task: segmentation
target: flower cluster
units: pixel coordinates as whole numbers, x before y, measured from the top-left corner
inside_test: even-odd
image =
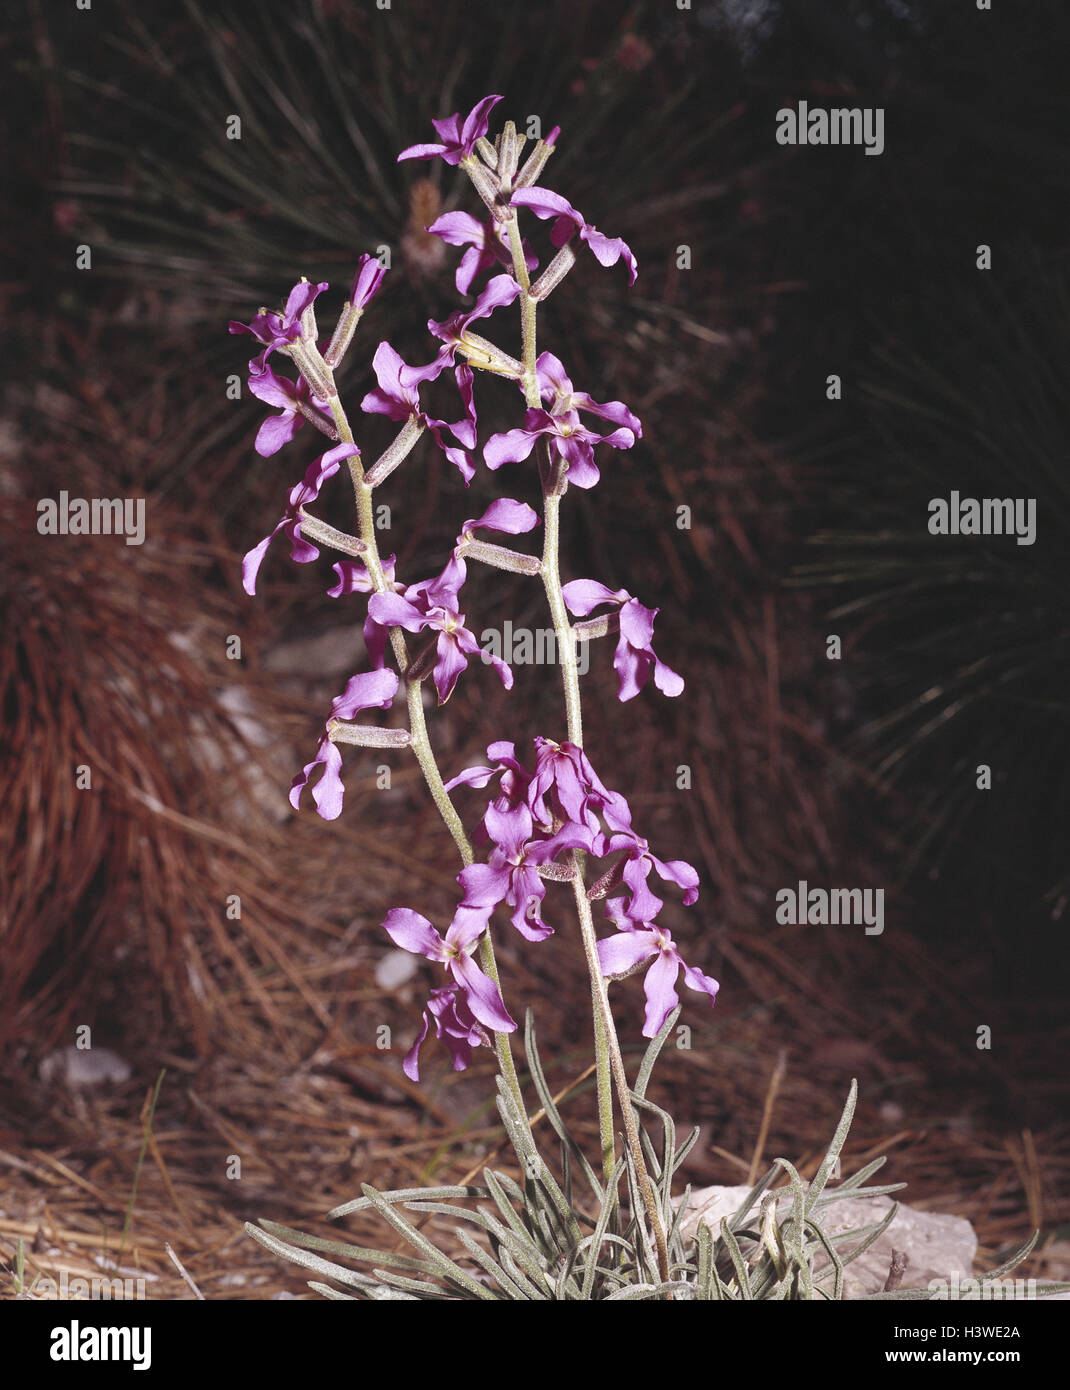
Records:
[[[382,925],[397,946],[445,966],[450,983],[433,991],[424,1012],[422,1029],[404,1062],[404,1071],[414,1080],[419,1080],[418,1065],[419,1051],[433,1019],[437,1036],[445,1039],[453,1057],[455,1070],[467,1067],[474,1046],[487,1041],[484,1028],[500,1031],[512,1031],[517,1026],[506,1010],[497,986],[472,959],[469,950],[484,932],[485,918],[469,909],[460,908],[443,938],[428,920],[412,910],[399,908],[388,913]]]
[[[540,436],[548,438],[553,457],[563,460],[569,482],[583,489],[592,488],[601,478],[594,461],[593,447],[601,442],[617,449],[630,449],[642,433],[640,421],[622,402],[597,403],[586,393],[575,393],[559,359],[546,351],[537,360],[537,380],[542,398],[551,402],[550,409],[534,408],[528,410],[524,427],[493,436],[484,448],[484,458],[489,468],[496,470],[505,463],[526,461]],[[587,429],[580,420],[579,409],[616,423],[619,427],[606,436]]]
[[[717,983],[684,963],[658,916],[663,905],[648,884],[652,875],[681,889],[685,905],[698,897],[698,874],[686,861],[658,859],[634,827],[626,798],[604,786],[579,743],[536,738],[532,763],[521,763],[511,742],[495,741],[487,747],[488,765],[471,766],[443,785],[424,730],[421,700],[409,701],[410,730],[357,723],[365,710],[390,708],[402,679],[411,693],[428,680],[444,705],[474,656],[493,666],[507,690],[514,682],[507,662],[482,649],[461,608],[471,560],[543,579],[558,615],[568,612],[557,635],[575,641],[619,633],[614,662],[622,702],[635,697],[650,677],[665,695],[680,695],[684,682],[652,649],[655,610],[590,578],[560,585],[555,547],[552,562],[484,539],[483,532],[520,537],[542,520],[529,504],[501,496],[479,516],[465,521],[441,573],[409,584],[396,577],[396,557],[380,558],[371,518],[371,494],[404,462],[425,432],[470,485],[480,456],[490,473],[537,455],[547,517],[570,483],[587,490],[600,483],[599,446],[629,450],[642,438],[642,423],[622,401],[600,402],[573,385],[560,359],[545,350],[538,358],[525,316],[523,362],[475,330],[521,300],[527,316],[570,270],[584,245],[603,267],[623,261],[634,284],[637,261],[625,241],[601,233],[562,196],[537,182],[559,135],[556,129],[518,166],[524,140],[509,123],[493,145],[487,138],[489,114],[502,97],[488,95],[467,114],[434,121],[438,142],[411,146],[398,159],[435,159],[463,168],[486,207],[483,219],[455,210],[440,217],[425,230],[463,251],[454,282],[464,296],[489,275],[470,306],[426,326],[438,345],[427,363],[411,365],[384,339],[371,358],[375,381],[360,401],[362,413],[389,418],[401,431],[367,470],[335,387],[334,371],[351,344],[358,322],[385,282],[382,265],[363,255],[331,339],[319,341],[315,305],[329,286],[300,281],[280,311],[261,310],[247,323],[231,322],[230,332],[253,336],[264,348],[249,364],[249,391],[273,410],[258,429],[255,448],[264,459],[275,456],[309,423],[331,443],[291,489],[281,520],[243,559],[243,587],[252,595],[267,549],[281,530],[299,564],[317,559],[323,544],[340,552],[331,598],[367,597],[362,629],[371,670],[355,675],[331,707],[315,756],[293,781],[289,798],[296,809],[313,777],[312,800],[323,819],[336,819],[343,805],[341,742],[378,747],[412,746],[467,862],[459,874],[460,902],[444,936],[412,908],[394,908],[382,924],[394,943],[445,967],[447,978],[428,998],[419,1035],[403,1065],[417,1079],[419,1050],[431,1030],[447,1044],[456,1069],[468,1065],[473,1048],[515,1028],[493,975],[476,964],[473,953],[486,945],[490,915],[502,904],[516,930],[529,941],[541,941],[554,931],[542,914],[549,882],[569,881],[591,901],[601,900],[616,931],[597,946],[602,975],[614,979],[647,965],[645,1034],[653,1037],[677,1002],[675,983],[682,967],[686,985],[714,999]],[[479,452],[475,381],[479,370],[513,379],[524,398],[524,425],[489,437]],[[345,461],[358,498],[359,536],[345,535],[308,510]],[[474,862],[448,796],[457,787],[484,788],[497,779],[475,840],[486,856]],[[531,283],[540,261],[519,232],[518,215],[526,211],[547,222],[554,254],[538,282]],[[420,395],[452,371],[458,409],[433,414]],[[594,889],[580,888],[586,858],[613,860]],[[297,369],[292,378],[278,369],[284,357]],[[606,433],[590,427],[590,418],[607,423]],[[385,665],[392,647],[399,673]],[[403,633],[418,639],[410,654]]]
[[[466,866],[457,877],[463,896],[442,944],[428,922],[409,909],[395,909],[382,924],[397,944],[445,964],[454,978],[448,988],[453,1004],[470,1012],[478,1022],[498,1031],[508,1031],[515,1025],[490,1022],[488,1004],[505,1009],[467,956],[464,960],[465,975],[458,975],[456,953],[478,940],[497,905],[510,907],[512,924],[528,941],[541,941],[554,932],[541,913],[549,879],[571,879],[576,872],[573,851],[581,850],[595,858],[618,856],[603,880],[626,889],[626,896],[607,899],[606,915],[617,928],[617,934],[597,944],[603,975],[619,979],[652,959],[645,981],[647,1007],[643,1034],[653,1038],[679,1000],[674,987],[680,968],[689,987],[715,998],[718,982],[684,963],[668,932],[656,920],[664,904],[648,887],[650,872],[682,889],[685,906],[697,901],[699,880],[695,868],[684,860],[661,861],[633,828],[631,808],[624,796],[606,787],[580,747],[539,737],[534,740],[534,762],[529,768],[518,760],[513,742],[499,741],[487,746],[488,763],[465,768],[446,784],[447,791],[463,786],[482,789],[497,777],[498,793],[487,805],[482,821],[483,841],[491,847],[487,860]],[[435,991],[425,1013],[423,1031],[406,1060],[407,1074],[416,1078],[418,1054],[432,1020],[450,1048],[456,1070],[467,1065],[473,1045],[486,1039],[469,1026],[462,1035],[448,1026],[457,1013],[444,1014],[441,991]],[[396,928],[399,921],[419,923],[419,932],[403,936]]]
[[[289,294],[284,310],[280,313],[263,309],[247,324],[231,321],[228,328],[231,333],[253,336],[264,345],[265,350],[249,363],[250,373],[264,371],[268,357],[276,350],[289,351],[294,343],[311,336],[314,330],[309,331],[309,316],[317,297],[329,288],[327,281],[314,285],[303,279]]]

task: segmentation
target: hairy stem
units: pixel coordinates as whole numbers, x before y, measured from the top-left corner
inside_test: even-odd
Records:
[[[608,1183],[614,1156],[612,1089],[610,1074],[615,1083],[628,1146],[635,1166],[642,1198],[655,1242],[661,1279],[670,1279],[666,1240],[639,1138],[627,1078],[598,957],[591,907],[586,892],[583,853],[575,850],[573,884],[588,970],[591,978],[600,1136],[604,1174]],[[551,458],[548,443],[540,439],[544,505],[544,539],[542,577],[555,632],[556,648],[561,665],[569,742],[583,747],[582,712],[576,642],[562,592],[559,559],[561,489],[558,464]],[[524,397],[529,408],[539,408],[541,401],[536,372],[536,315],[538,302],[532,295],[515,211],[506,223],[515,275],[521,286]]]
[[[543,581],[555,633],[557,654],[562,669],[568,738],[578,747],[582,747],[583,739],[582,715],[577,654],[577,646],[563,596],[559,567],[559,518],[561,495],[553,491],[551,482],[544,490],[544,542],[542,566]]]
[[[590,903],[583,885],[582,866],[577,862],[577,875],[572,881],[588,968],[590,972],[597,1014],[601,1017],[612,1071],[618,1094],[628,1148],[635,1165],[642,1198],[650,1220],[656,1247],[661,1278],[666,1281],[670,1278],[665,1234],[658,1214],[653,1189],[643,1154],[633,1106],[630,1099],[630,1089],[608,999],[608,994],[598,959],[595,932]],[[576,859],[580,860],[580,851],[573,851]]]

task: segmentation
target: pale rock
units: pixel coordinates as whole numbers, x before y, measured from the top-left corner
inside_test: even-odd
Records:
[[[39,1063],[39,1075],[46,1084],[65,1084],[73,1088],[92,1088],[108,1082],[121,1083],[129,1079],[133,1069],[124,1058],[108,1048],[80,1049],[72,1044],[48,1055]]]
[[[263,660],[266,670],[285,676],[296,676],[317,681],[351,675],[360,669],[366,653],[360,629],[349,623],[315,635],[298,637],[277,645]]]
[[[844,1296],[847,1300],[883,1290],[890,1269],[893,1249],[908,1257],[900,1288],[927,1288],[930,1280],[972,1277],[977,1238],[969,1221],[950,1215],[920,1211],[900,1202],[894,1220],[878,1241],[844,1269]],[[700,1221],[718,1235],[722,1219],[733,1216],[745,1200],[750,1188],[716,1186],[692,1192],[682,1231],[693,1236]],[[874,1224],[885,1218],[893,1203],[893,1197],[843,1198],[819,1208],[819,1220],[828,1235]],[[778,1196],[778,1220],[783,1220],[792,1207],[789,1191]],[[828,1260],[821,1251],[815,1261],[815,1275],[827,1268]],[[757,1225],[758,1201],[747,1218],[749,1226]],[[850,1247],[839,1247],[844,1254]]]
[[[415,975],[419,963],[417,957],[410,952],[400,949],[387,951],[380,959],[375,967],[375,980],[381,989],[393,990],[408,982]]]

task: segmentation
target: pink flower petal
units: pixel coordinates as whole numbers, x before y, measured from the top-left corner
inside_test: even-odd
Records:
[[[395,908],[390,910],[381,925],[394,942],[403,949],[435,961],[442,961],[445,957],[445,950],[442,939],[431,923],[419,913],[407,908]]]
[[[643,1031],[643,1035],[649,1038],[655,1037],[663,1025],[666,1018],[679,1003],[679,997],[675,988],[681,962],[675,951],[661,950],[645,976],[644,988],[647,1004]]]
[[[605,977],[626,976],[659,950],[653,931],[637,930],[620,931],[617,935],[599,940],[597,944],[598,955],[602,973]]]
[[[512,1032],[517,1025],[507,1012],[498,987],[479,967],[471,957],[464,955],[451,959],[450,968],[454,976],[463,986],[468,1004],[475,1018],[486,1027],[499,1032]]]

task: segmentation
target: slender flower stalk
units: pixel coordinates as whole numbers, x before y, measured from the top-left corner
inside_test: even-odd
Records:
[[[628,1145],[637,1171],[642,1196],[655,1241],[662,1280],[669,1280],[667,1247],[639,1137],[619,1043],[599,962],[590,904],[586,892],[583,851],[575,851],[573,887],[592,990],[598,1099],[603,1169],[607,1180],[615,1159],[612,1133],[612,1089],[608,1073],[612,1070]],[[560,466],[551,459],[549,445],[542,439],[540,464],[543,482],[544,538],[542,577],[555,633],[556,647],[562,671],[568,740],[580,749],[583,745],[583,724],[576,641],[564,599],[560,575]],[[516,215],[507,224],[513,254],[514,270],[523,292],[522,310],[525,401],[530,408],[538,408],[541,400],[536,367],[536,300],[531,294]]]
[[[501,1073],[503,1118],[515,1144],[538,1160],[508,1036],[517,1027],[504,1002],[489,924],[497,906],[507,905],[513,927],[530,943],[554,933],[548,885],[570,882],[591,990],[601,1158],[607,1201],[617,1172],[614,1090],[630,1166],[648,1228],[639,1225],[645,1251],[654,1250],[664,1297],[672,1298],[666,1231],[648,1169],[608,993],[608,982],[647,964],[645,1035],[653,1036],[678,1002],[673,985],[682,967],[687,985],[714,1000],[718,984],[684,962],[667,931],[656,920],[663,905],[648,886],[652,875],[683,888],[685,905],[698,897],[698,875],[689,863],[659,859],[635,828],[626,798],[604,785],[585,754],[577,643],[618,632],[615,660],[622,702],[637,696],[651,674],[663,695],[679,695],[684,681],[653,652],[654,609],[591,578],[561,583],[561,504],[570,484],[588,490],[601,480],[596,448],[630,449],[643,434],[640,422],[622,401],[600,402],[574,385],[553,353],[538,353],[537,305],[575,267],[581,246],[605,267],[623,260],[634,283],[637,265],[625,241],[602,234],[556,192],[537,184],[558,139],[557,128],[519,164],[526,140],[509,121],[493,143],[487,137],[488,117],[501,97],[490,96],[471,110],[434,122],[439,142],[410,146],[398,159],[438,159],[464,170],[490,216],[448,212],[427,230],[464,250],[455,283],[466,294],[477,277],[495,270],[470,307],[427,325],[440,347],[421,367],[404,362],[389,342],[379,342],[372,362],[378,384],[360,401],[363,412],[385,415],[401,428],[376,462],[367,470],[333,376],[385,274],[377,261],[364,255],[326,352],[320,350],[314,302],[329,286],[300,281],[279,313],[263,310],[248,324],[230,324],[265,347],[250,364],[251,390],[282,413],[265,421],[257,437],[257,451],[270,458],[310,420],[334,444],[290,491],[288,507],[272,533],[244,557],[244,583],[249,594],[274,535],[286,532],[294,561],[311,563],[323,544],[343,555],[330,597],[368,594],[364,634],[371,670],[354,676],[332,705],[315,757],[293,781],[290,801],[297,807],[311,778],[316,810],[330,820],[343,810],[342,745],[413,751],[433,801],[461,857],[459,905],[444,934],[411,907],[394,908],[382,925],[396,943],[446,969],[447,980],[431,991],[417,1038],[403,1063],[407,1075],[418,1080],[419,1052],[432,1028],[460,1070],[493,1038]],[[444,782],[430,739],[424,707],[425,685],[445,704],[476,654],[512,689],[513,670],[496,652],[480,647],[461,610],[470,561],[543,581],[563,683],[565,740],[535,739],[533,764],[502,739],[487,745],[487,761]],[[481,455],[488,470],[537,458],[543,510],[500,496],[477,518],[466,520],[441,574],[405,585],[379,550],[372,495],[414,456],[427,433],[469,484],[476,471],[477,423],[475,379],[479,371],[516,381],[526,405],[524,426],[487,439]],[[344,461],[349,471],[357,513],[356,536],[333,529],[309,510]],[[519,301],[521,356],[517,358],[471,327]],[[429,416],[419,394],[451,368],[463,412],[454,424]],[[470,838],[450,793],[457,787],[483,788],[499,779],[477,832]],[[556,253],[534,286],[538,258],[520,233],[520,212],[554,223],[549,236]],[[403,684],[408,720],[405,730],[355,720],[364,710],[387,709]],[[486,540],[478,532],[523,536],[542,522],[541,555]],[[592,903],[602,901],[618,935],[597,940]],[[267,360],[274,353],[290,358],[300,373],[295,381],[279,376]],[[617,856],[587,887],[587,861]],[[579,412],[611,422],[611,433],[593,431]],[[557,1210],[579,1239],[574,1214],[566,1204]],[[412,656],[404,633],[421,634]],[[388,647],[397,671],[385,666]]]

